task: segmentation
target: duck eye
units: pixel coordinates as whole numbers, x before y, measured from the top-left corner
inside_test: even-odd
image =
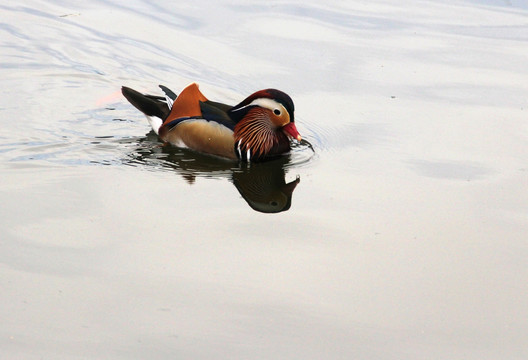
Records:
[[[279,116],[281,113],[282,112],[278,109],[275,109],[273,110],[274,114]]]

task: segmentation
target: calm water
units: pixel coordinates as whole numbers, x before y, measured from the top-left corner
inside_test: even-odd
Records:
[[[9,359],[528,359],[528,6],[522,0],[406,1],[401,6],[390,0],[248,2],[243,0],[194,2],[92,1],[80,6],[67,1],[0,1],[0,180],[0,358]],[[306,142],[281,161],[247,167],[160,146],[144,118],[119,95],[121,84],[154,93],[161,82],[177,91],[195,80],[209,99],[235,103],[261,88],[274,87],[287,91],[295,100],[297,125]]]

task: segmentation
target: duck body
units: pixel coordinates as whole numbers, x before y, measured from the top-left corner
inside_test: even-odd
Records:
[[[132,105],[145,114],[154,131],[158,134],[161,140],[174,146],[188,148],[200,152],[234,160],[251,161],[262,161],[277,157],[290,151],[290,138],[302,140],[294,124],[294,105],[290,97],[281,91],[274,89],[261,90],[251,95],[237,105],[233,106],[208,100],[200,91],[196,83],[191,83],[178,96],[166,87],[160,85],[166,96],[145,95],[127,87],[122,87],[122,93]]]

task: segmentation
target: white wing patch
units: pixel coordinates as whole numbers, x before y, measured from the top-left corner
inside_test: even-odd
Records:
[[[166,102],[168,106],[169,110],[171,110],[174,102],[173,98],[172,100],[168,95],[165,95]]]
[[[240,158],[242,157],[241,148],[240,148],[242,140],[242,137],[237,143],[237,149],[239,157]]]

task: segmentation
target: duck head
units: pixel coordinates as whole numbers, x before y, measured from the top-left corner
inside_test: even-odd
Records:
[[[234,130],[235,152],[241,160],[256,161],[275,157],[290,151],[290,138],[300,141],[301,137],[294,123],[294,105],[292,99],[284,92],[274,89],[265,89],[252,94],[239,104],[228,110],[228,114],[236,123]]]

